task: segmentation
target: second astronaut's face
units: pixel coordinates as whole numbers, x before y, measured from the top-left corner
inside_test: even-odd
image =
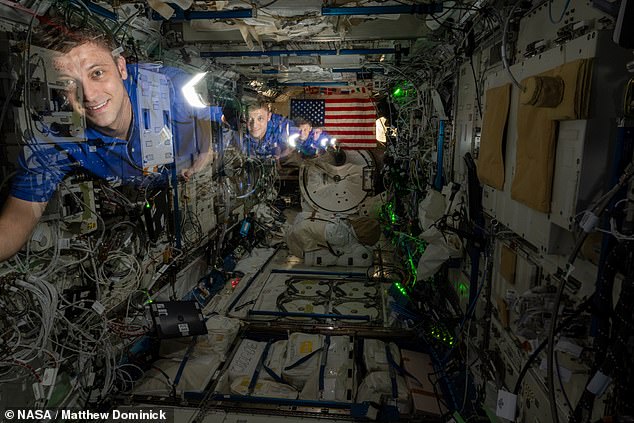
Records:
[[[265,108],[263,107],[258,109],[250,110],[248,116],[248,122],[247,122],[250,135],[257,139],[261,139],[266,133],[268,123],[271,118],[271,113]]]

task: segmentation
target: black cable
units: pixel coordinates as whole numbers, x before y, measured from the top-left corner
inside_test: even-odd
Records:
[[[569,272],[563,278],[559,286],[554,304],[552,309],[550,325],[548,335],[547,370],[547,380],[548,394],[550,403],[551,415],[554,423],[559,423],[555,393],[553,364],[554,352],[555,334],[556,322],[558,317],[560,304],[563,297],[563,293],[576,258],[581,248],[589,234],[594,228],[585,228],[581,236],[577,241],[569,258],[567,264],[566,272]],[[624,170],[618,182],[605,194],[600,198],[590,212],[593,216],[598,218],[606,209],[612,200],[618,193],[629,181],[634,174],[634,162],[630,162]]]
[[[548,344],[548,339],[545,339],[533,352],[524,365],[519,375],[512,394],[518,395],[523,380],[530,367],[539,355]],[[582,313],[591,306],[594,296],[591,296],[583,302],[572,314],[562,321],[560,325],[555,330],[555,334],[558,333],[575,319]]]
[[[550,328],[546,342],[547,348],[547,371],[546,380],[548,389],[552,419],[554,423],[558,423],[559,421],[556,405],[556,400],[554,388],[554,371],[553,369],[554,343],[556,332],[555,327],[563,294],[568,278],[567,274],[560,283],[551,315]],[[575,259],[578,252],[578,248],[575,248],[568,263],[571,266]],[[583,242],[579,242],[576,244],[580,247]],[[585,241],[585,237],[580,238]]]
[[[558,358],[558,353],[556,350],[554,353],[554,359],[557,371],[557,374],[559,385],[569,410],[573,413],[574,410],[571,403],[564,386],[563,384]]]
[[[481,120],[483,115],[482,112],[482,106],[480,96],[480,91],[479,87],[478,80],[476,76],[475,68],[473,62],[473,57],[471,56],[470,55],[469,60],[471,69],[474,80],[474,85],[476,92],[476,97],[478,108],[480,118]]]
[[[134,18],[140,14],[143,10],[144,9],[139,9],[134,13],[132,14],[116,28],[112,35],[116,43],[116,38],[120,30]]]

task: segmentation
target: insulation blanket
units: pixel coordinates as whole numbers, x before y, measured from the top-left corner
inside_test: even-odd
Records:
[[[420,227],[424,231],[431,227],[445,214],[446,206],[447,208],[446,200],[443,194],[434,190],[429,190],[429,191],[423,200],[421,200],[418,206],[418,216]]]
[[[549,118],[549,109],[520,105],[518,110],[517,125],[518,137],[516,154],[515,173],[511,188],[511,198],[530,207],[535,210],[546,213],[550,211],[550,207],[552,191],[552,182],[554,171],[556,144],[556,133],[557,123]]]
[[[563,95],[560,103],[555,107],[537,107],[520,103],[517,115],[517,141],[515,170],[511,188],[511,198],[535,210],[545,213],[550,212],[555,159],[558,120],[579,119],[586,119],[588,115],[588,107],[592,69],[592,59],[583,59],[567,63],[535,76],[543,77],[560,78],[564,86]],[[531,77],[521,81],[523,87]]]
[[[264,363],[274,374],[281,377],[284,364],[286,357],[286,353],[288,345],[288,341],[282,340],[283,341],[278,341],[272,344]],[[271,380],[273,381],[275,379],[268,372],[264,371],[260,373],[260,379]]]
[[[300,399],[315,400],[315,399],[331,401],[346,402],[351,401],[353,397],[348,398],[348,390],[353,388],[351,382],[348,377],[348,369],[354,367],[349,357],[350,345],[350,338],[346,336],[331,336],[328,348],[326,358],[322,356],[322,360],[317,371],[312,373],[306,383],[300,395]],[[323,392],[320,392],[320,378],[322,374],[322,364],[323,362]]]
[[[328,221],[324,219],[310,219],[312,213],[302,212],[297,215],[293,225],[289,230],[286,241],[290,252],[297,257],[303,258],[304,252],[313,251],[321,248],[326,245],[325,228]]]
[[[266,346],[266,342],[259,342],[248,339],[244,339],[240,344],[240,345],[234,356],[228,371],[229,377],[231,381],[244,376],[251,377],[254,373],[258,365],[261,356]]]
[[[487,90],[486,95],[485,107],[478,160],[477,172],[479,180],[483,183],[499,190],[503,190],[505,173],[504,164],[504,144],[510,100],[511,84]]]
[[[418,281],[426,280],[435,274],[440,268],[444,262],[453,257],[462,257],[462,242],[459,236],[453,233],[448,232],[442,233],[436,227],[432,227],[419,236],[424,240],[429,242],[419,260],[416,274]]]
[[[216,353],[223,358],[234,340],[240,327],[240,320],[220,316],[210,316],[206,322],[208,334],[199,336],[193,348],[193,352],[198,355],[210,353]],[[185,337],[183,338],[162,340],[160,345],[159,356],[166,358],[182,358],[185,354],[192,341],[192,337]]]
[[[275,311],[278,310],[277,301],[280,296],[286,292],[287,288],[285,283],[279,279],[281,275],[271,275],[270,278],[274,278],[278,279],[274,281],[270,279],[262,290],[253,308],[255,310]],[[270,320],[277,318],[274,316],[252,316],[255,318],[262,320]]]
[[[286,360],[282,374],[283,378],[297,388],[302,389],[309,378],[312,374],[318,371],[321,357],[321,350],[323,346],[324,336],[320,335],[298,333],[294,333],[289,336]]]
[[[385,343],[382,341],[374,339],[365,339],[363,352],[366,369],[369,373],[379,371],[387,371],[389,368],[388,358],[387,357]],[[396,363],[400,363],[401,357],[399,349],[394,343],[390,343],[389,346],[393,358]]]
[[[184,366],[182,374],[176,388],[176,393],[179,394],[183,392],[202,392],[204,390],[222,361],[218,354],[212,352],[201,356],[190,356]],[[155,362],[154,367],[160,369],[171,379],[168,381],[165,375],[155,368],[150,369],[146,374],[144,378],[134,390],[135,394],[157,395],[164,396],[170,394],[172,390],[171,383],[174,382],[182,361],[181,359],[163,359]]]
[[[297,399],[299,393],[292,387],[285,384],[259,378],[255,384],[250,395],[258,397],[278,398],[289,399]],[[231,393],[239,395],[249,395],[249,386],[251,382],[251,377],[242,376],[232,381],[231,386]]]
[[[394,400],[393,395],[393,387],[389,372],[385,371],[371,373],[364,379],[359,388],[356,401],[358,403],[365,402],[388,403]],[[402,376],[396,375],[395,379],[397,390],[396,406],[401,414],[409,414],[411,410],[409,395],[409,391],[406,384],[405,380]]]
[[[363,226],[364,223],[362,219],[358,219],[352,222],[360,230],[359,234],[355,233],[353,226],[347,220],[335,219],[314,213],[302,212],[297,215],[293,224],[289,229],[286,240],[289,250],[292,254],[303,259],[305,253],[324,249],[336,251],[345,254],[359,245],[359,239],[365,243],[365,238],[372,238],[367,235],[371,230]],[[370,245],[376,243],[380,233],[377,228],[376,234],[376,238],[369,242]]]
[[[223,358],[230,346],[233,342],[240,328],[240,320],[216,315],[208,318],[206,325],[208,332],[207,336],[202,339],[199,338],[196,347],[200,347],[201,350],[218,352]]]

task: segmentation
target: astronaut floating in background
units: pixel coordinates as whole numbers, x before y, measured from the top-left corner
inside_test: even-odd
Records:
[[[332,139],[328,133],[322,129],[313,127],[312,122],[309,120],[303,118],[299,118],[295,120],[295,122],[298,129],[298,135],[296,136],[291,135],[289,143],[292,147],[296,148],[302,158],[312,158],[318,156],[327,151],[328,148],[334,145]]]
[[[248,132],[245,139],[246,148],[248,153],[260,156],[269,156],[278,158],[286,156],[289,152],[287,141],[289,136],[297,131],[292,121],[285,117],[271,112],[269,103],[265,101],[259,101],[247,105],[247,126]]]

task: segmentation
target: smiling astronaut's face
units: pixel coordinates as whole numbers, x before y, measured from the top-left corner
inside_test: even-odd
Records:
[[[123,83],[127,77],[126,60],[122,57],[113,58],[111,53],[103,46],[88,42],[77,47],[55,58],[55,68],[59,73],[61,81],[65,84],[67,97],[75,111],[85,116],[88,125],[108,135],[124,139],[130,126],[132,116],[130,99]]]

